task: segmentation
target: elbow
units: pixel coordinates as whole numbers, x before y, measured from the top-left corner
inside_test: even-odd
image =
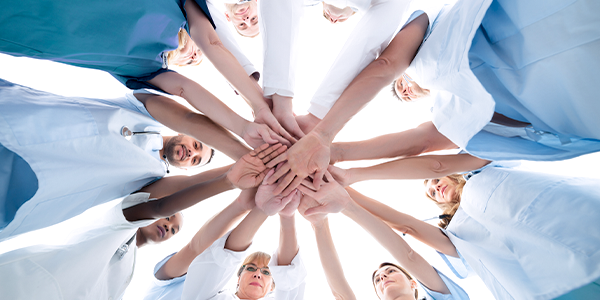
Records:
[[[391,60],[388,57],[381,56],[374,61],[373,60],[372,66],[377,69],[377,73],[381,78],[381,80],[389,81],[390,83],[394,80],[401,76],[405,69],[398,66]]]

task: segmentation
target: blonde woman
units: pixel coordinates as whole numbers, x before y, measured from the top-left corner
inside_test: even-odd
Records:
[[[469,267],[480,277],[497,299],[552,299],[558,297],[565,299],[597,298],[600,293],[600,253],[597,246],[600,242],[600,229],[595,223],[600,211],[600,197],[597,192],[597,180],[582,178],[571,178],[499,167],[492,165],[467,174],[464,179],[457,175],[447,176],[454,173],[474,169],[489,162],[465,154],[440,156],[425,156],[402,159],[370,167],[345,170],[331,168],[337,178],[345,184],[368,179],[411,179],[426,178],[426,194],[444,209],[442,230],[392,209],[376,201],[349,190],[350,196],[362,206],[397,230],[410,234],[438,251],[459,278],[467,276]],[[317,208],[317,212],[335,208],[337,199],[324,199],[325,192],[319,191],[319,198],[325,206]]]

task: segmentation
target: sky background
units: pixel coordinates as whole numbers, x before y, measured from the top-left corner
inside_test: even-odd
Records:
[[[107,73],[49,62],[24,58],[16,58],[0,54],[0,78],[19,84],[61,95],[95,98],[114,98],[122,96],[129,91]],[[345,41],[360,18],[360,14],[355,15],[348,22],[333,25],[324,20],[320,5],[305,9],[305,19],[300,36],[302,50],[298,67],[294,108],[295,114],[305,114],[311,98]],[[343,215],[330,215],[330,225],[335,244],[347,278],[358,299],[377,299],[370,281],[371,275],[379,263],[386,261],[395,262],[392,256],[361,228]],[[349,122],[336,138],[336,141],[352,141],[368,139],[379,135],[411,129],[422,123],[430,120],[431,98],[414,103],[402,103],[394,99],[388,89],[384,89],[368,106]],[[139,249],[134,278],[123,299],[142,299],[151,281],[154,265],[165,256],[182,248],[191,238],[207,219],[222,209],[237,197],[239,190],[233,190],[208,199],[184,212],[186,222],[181,232],[165,244],[147,246]],[[363,182],[353,185],[355,189],[396,209],[422,219],[438,215],[439,211],[433,203],[425,199],[422,180],[390,180]],[[296,218],[298,238],[308,272],[306,299],[333,299],[321,268],[313,232],[309,223],[298,214]],[[245,118],[252,120],[251,111],[242,98],[235,95],[225,80],[213,67],[206,58],[199,66],[176,69],[181,73],[196,81]],[[3,244],[0,253],[24,246],[40,243],[58,244],[66,238],[70,228],[84,226],[89,216],[101,214],[106,208],[115,204],[113,202],[89,210],[80,216],[58,225],[21,236]],[[566,161],[541,163],[523,162],[519,168],[568,176],[578,176],[600,178],[596,171],[600,160],[600,154],[593,154]],[[474,276],[464,280],[457,280],[435,251],[406,235],[407,242],[431,264],[461,285],[472,299],[492,299],[491,295],[480,279]],[[270,217],[255,237],[251,250],[271,253],[277,248],[279,233],[279,217]],[[262,70],[261,43],[260,37],[252,39],[238,37],[239,43],[258,69]],[[171,169],[171,175],[189,175],[212,168],[226,165],[234,162],[218,151],[211,164],[205,167],[190,172]],[[372,165],[381,161],[338,163],[343,168]],[[185,100],[175,99],[185,104]],[[165,131],[167,135],[173,132]]]

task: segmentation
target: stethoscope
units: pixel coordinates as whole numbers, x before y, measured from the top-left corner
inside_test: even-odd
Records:
[[[130,141],[134,135],[144,135],[155,134],[160,135],[161,133],[157,131],[144,131],[134,132],[130,130],[127,126],[123,126],[120,132],[123,137],[128,141]],[[166,166],[166,173],[170,173],[169,168],[170,165],[167,159],[166,155],[163,155],[163,161],[165,162]]]
[[[127,126],[123,126],[121,129],[121,134],[126,140],[130,141],[134,135],[141,135],[156,134],[160,135],[160,132],[156,131],[146,131],[134,132],[130,130]]]

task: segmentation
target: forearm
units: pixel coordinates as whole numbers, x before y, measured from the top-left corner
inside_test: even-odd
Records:
[[[238,225],[231,233],[226,241],[225,248],[234,251],[243,251],[247,249],[251,244],[254,236],[260,227],[268,217],[266,214],[256,207],[238,224]]]
[[[327,218],[321,224],[313,224],[313,228],[315,233],[319,255],[324,272],[331,290],[335,297],[335,299],[356,299],[354,294],[345,277],[343,269],[341,264],[334,244],[332,238]]]
[[[277,265],[290,265],[292,261],[297,254],[299,249],[297,241],[296,231],[295,226],[295,218],[293,215],[289,217],[280,216],[280,234],[278,252],[277,259]]]
[[[162,218],[170,216],[182,210],[190,207],[208,198],[234,188],[227,178],[225,173],[215,178],[192,186],[168,196],[159,199],[134,206],[123,211],[127,220],[131,221]]]
[[[453,256],[458,256],[455,247],[443,233],[440,229],[417,219],[411,216],[398,211],[380,202],[359,193],[351,188],[346,188],[346,190],[355,203],[359,205],[374,216],[385,222],[390,227],[403,233],[409,234],[418,240],[443,253]]]
[[[149,185],[139,190],[139,192],[146,192],[151,194],[149,198],[162,198],[195,185],[199,183],[208,181],[216,178],[226,173],[231,167],[231,165],[213,169],[191,176],[185,176],[185,175],[165,177],[160,179]]]
[[[456,155],[429,155],[404,158],[368,167],[360,168],[353,168],[348,170],[350,176],[349,181],[353,183],[366,180],[385,179],[425,179],[440,178],[451,174],[462,173],[481,168],[490,162],[488,161],[479,159],[467,154],[458,154]]]
[[[253,198],[254,195],[252,190],[243,190],[235,201],[230,204],[223,210],[210,219],[199,229],[190,242],[168,260],[155,275],[159,280],[166,280],[181,276],[187,273],[189,266],[194,259],[212,245],[215,241],[221,237],[245,214],[250,211],[240,204],[239,198],[245,197],[249,197]]]
[[[194,107],[218,124],[230,130],[239,136],[241,136],[243,129],[248,122],[237,114],[213,95],[195,82],[177,73],[171,72],[167,72],[158,75],[149,81],[149,82],[170,94],[180,96],[190,103]]]
[[[136,94],[136,96],[145,106],[148,111],[156,120],[177,132],[191,136],[213,147],[222,152],[234,160],[238,160],[242,156],[252,150],[241,142],[227,130],[220,126],[204,115],[192,111],[186,107],[169,98],[162,96],[146,94]]]
[[[333,148],[337,148],[338,157],[336,157],[336,161],[347,161],[371,159],[392,158],[402,158],[440,150],[453,149],[458,148],[451,141],[438,132],[432,122],[426,122],[413,129],[405,131],[380,136],[364,141],[337,143],[334,144]]]

